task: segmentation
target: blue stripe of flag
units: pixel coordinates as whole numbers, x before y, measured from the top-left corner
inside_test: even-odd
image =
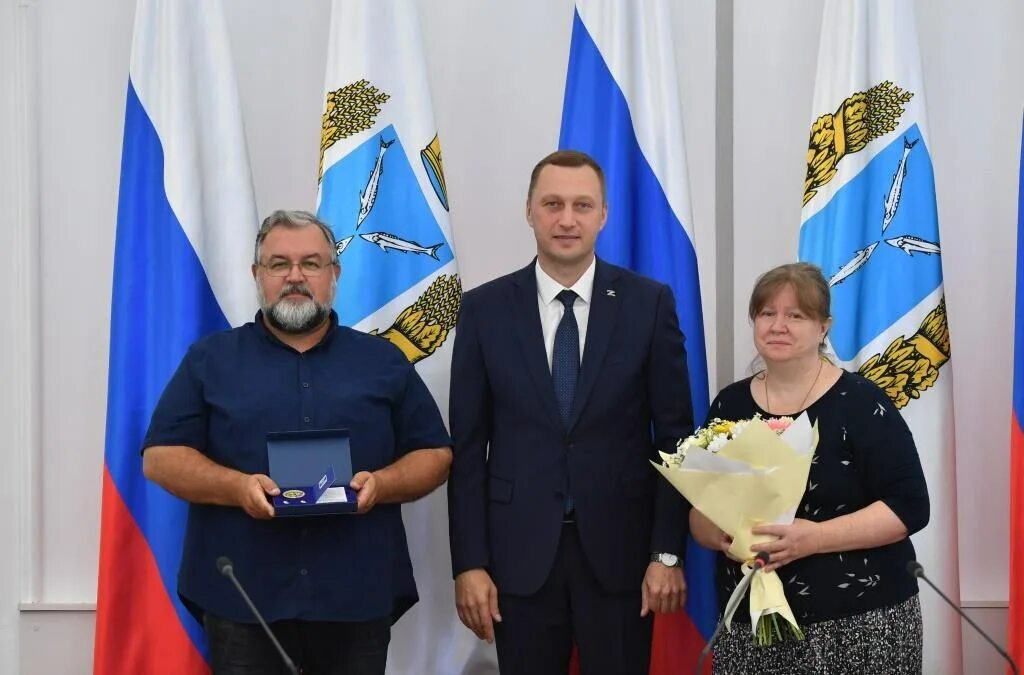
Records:
[[[1024,422],[1024,135],[1022,135],[1018,203],[1017,244],[1016,276],[1015,317],[1014,350],[1013,409],[1017,420]]]

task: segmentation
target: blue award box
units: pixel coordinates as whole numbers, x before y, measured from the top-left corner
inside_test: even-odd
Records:
[[[349,486],[353,473],[352,468],[349,432],[344,429],[272,432],[267,434],[267,449],[270,475],[282,492],[272,499],[276,517],[284,517],[354,513],[357,508],[355,491]]]

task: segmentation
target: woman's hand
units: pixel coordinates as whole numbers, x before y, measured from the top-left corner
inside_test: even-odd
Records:
[[[727,534],[695,508],[691,508],[689,516],[690,531],[695,540],[702,546],[708,549],[722,552],[727,554],[732,542],[732,537]]]
[[[750,548],[755,554],[763,551],[768,553],[770,557],[769,563],[764,568],[764,572],[771,572],[788,563],[821,552],[821,523],[798,518],[788,525],[769,524],[752,527],[752,533],[756,535],[771,535],[779,538],[775,540],[754,545]],[[691,529],[693,519],[691,515]]]

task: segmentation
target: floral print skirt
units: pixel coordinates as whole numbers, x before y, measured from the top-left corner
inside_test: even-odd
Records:
[[[755,646],[749,624],[734,624],[731,632],[723,630],[718,639],[714,652],[713,675],[799,674],[830,675],[920,675],[922,671],[923,626],[919,597],[915,595],[902,603],[847,617],[800,626],[805,634],[805,640],[783,642],[764,647]]]

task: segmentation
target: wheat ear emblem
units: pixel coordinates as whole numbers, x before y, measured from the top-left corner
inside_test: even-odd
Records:
[[[859,369],[859,373],[879,386],[885,392],[898,408],[903,408],[935,384],[939,375],[939,370],[950,358],[950,341],[944,296],[936,307],[926,316],[915,333],[908,338],[904,336],[897,337],[881,354],[872,355]]]
[[[449,333],[455,326],[461,301],[462,291],[459,275],[439,275],[414,304],[404,309],[389,328],[380,333],[375,329],[371,333],[387,339],[398,347],[411,363],[416,363],[434,353],[445,341]]]
[[[807,156],[807,165],[803,205],[807,204],[820,188],[826,184],[835,176],[839,161],[847,155],[861,150],[871,141],[896,129],[907,104],[915,94],[904,90],[888,80],[872,87],[868,91],[855,93],[843,101],[835,112],[818,117],[811,126]]]
[[[365,78],[341,88],[327,93],[322,121],[322,129],[318,181],[323,179],[323,160],[325,152],[337,141],[373,127],[384,103],[389,99],[390,95],[377,89]]]

